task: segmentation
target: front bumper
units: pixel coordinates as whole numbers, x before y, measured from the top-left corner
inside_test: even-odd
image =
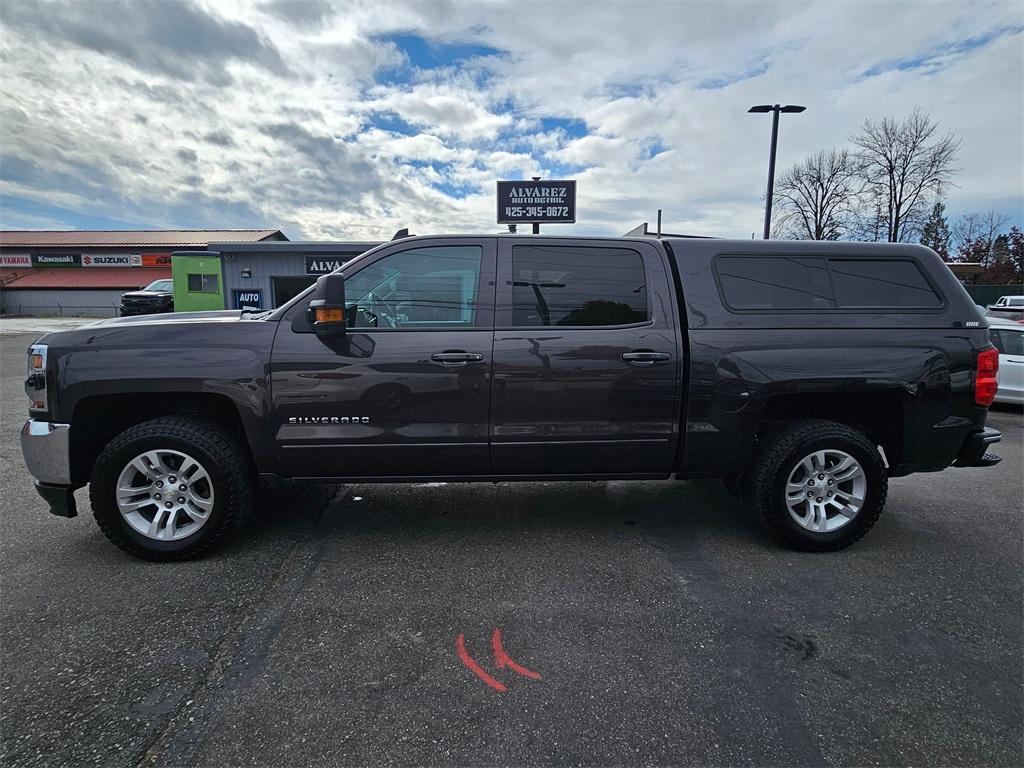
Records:
[[[71,476],[69,441],[70,425],[29,419],[22,428],[20,440],[24,462],[35,483],[37,491],[48,503],[53,514],[72,518],[76,513]]]
[[[121,305],[120,310],[121,316],[129,316],[162,313],[168,311],[167,307],[163,305],[139,306],[129,306]]]
[[[20,442],[25,464],[30,474],[39,482],[54,485],[71,485],[71,475],[69,441],[70,425],[29,419],[22,428]]]
[[[993,466],[1001,461],[1001,456],[986,452],[989,446],[1000,441],[1002,436],[999,431],[990,427],[985,427],[982,431],[971,433],[966,439],[954,463],[955,467],[986,467]]]

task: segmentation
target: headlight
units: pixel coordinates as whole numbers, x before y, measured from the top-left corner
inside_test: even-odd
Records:
[[[48,397],[46,377],[47,353],[47,346],[42,344],[33,344],[28,351],[28,369],[25,390],[30,400],[29,411],[48,411]]]

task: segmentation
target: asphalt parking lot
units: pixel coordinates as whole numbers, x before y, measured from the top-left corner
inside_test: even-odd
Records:
[[[1009,410],[994,411],[989,422],[1004,432],[1000,466],[894,479],[887,509],[874,531],[852,550],[826,555],[792,554],[773,545],[717,482],[609,483],[524,485],[320,486],[263,494],[261,508],[239,541],[206,560],[179,565],[135,561],[108,543],[91,519],[84,490],[78,493],[81,516],[70,521],[49,516],[21,464],[16,435],[24,416],[24,350],[32,336],[2,340],[0,602],[3,765],[221,766],[382,765],[1020,765],[1024,725],[1022,417]],[[532,676],[495,663],[494,630],[501,630],[501,649]],[[459,635],[467,657],[505,691],[488,685],[459,658]]]

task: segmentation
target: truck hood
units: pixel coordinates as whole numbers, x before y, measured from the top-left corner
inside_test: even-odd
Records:
[[[143,315],[122,317],[100,320],[81,326],[79,330],[108,328],[114,326],[160,324],[164,325],[203,322],[228,322],[241,320],[242,310],[217,310],[213,311],[179,312],[155,315]]]
[[[128,340],[137,341],[142,346],[159,342],[172,337],[177,338],[201,338],[203,326],[212,330],[213,326],[224,328],[225,324],[239,324],[249,326],[263,325],[263,322],[247,322],[253,315],[240,310],[221,310],[215,311],[180,312],[164,314],[131,316],[94,321],[74,329],[55,332],[44,335],[36,342],[63,347],[97,343],[117,339],[123,342]],[[196,336],[190,330],[201,336]]]

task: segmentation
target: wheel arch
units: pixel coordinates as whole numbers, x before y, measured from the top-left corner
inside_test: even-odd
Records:
[[[141,392],[120,392],[116,394],[102,394],[83,398],[76,403],[71,423],[70,442],[72,483],[78,487],[87,483],[96,460],[102,450],[114,437],[133,426],[163,416],[185,415],[208,419],[226,428],[237,438],[249,461],[254,459],[242,419],[235,402],[224,394],[179,392],[169,393]]]
[[[803,418],[819,418],[843,424],[859,431],[882,448],[887,463],[891,466],[896,466],[902,457],[905,416],[903,403],[898,396],[892,393],[874,392],[822,392],[818,393],[782,394],[773,397],[766,402],[760,414],[756,429],[759,436],[786,422]]]

